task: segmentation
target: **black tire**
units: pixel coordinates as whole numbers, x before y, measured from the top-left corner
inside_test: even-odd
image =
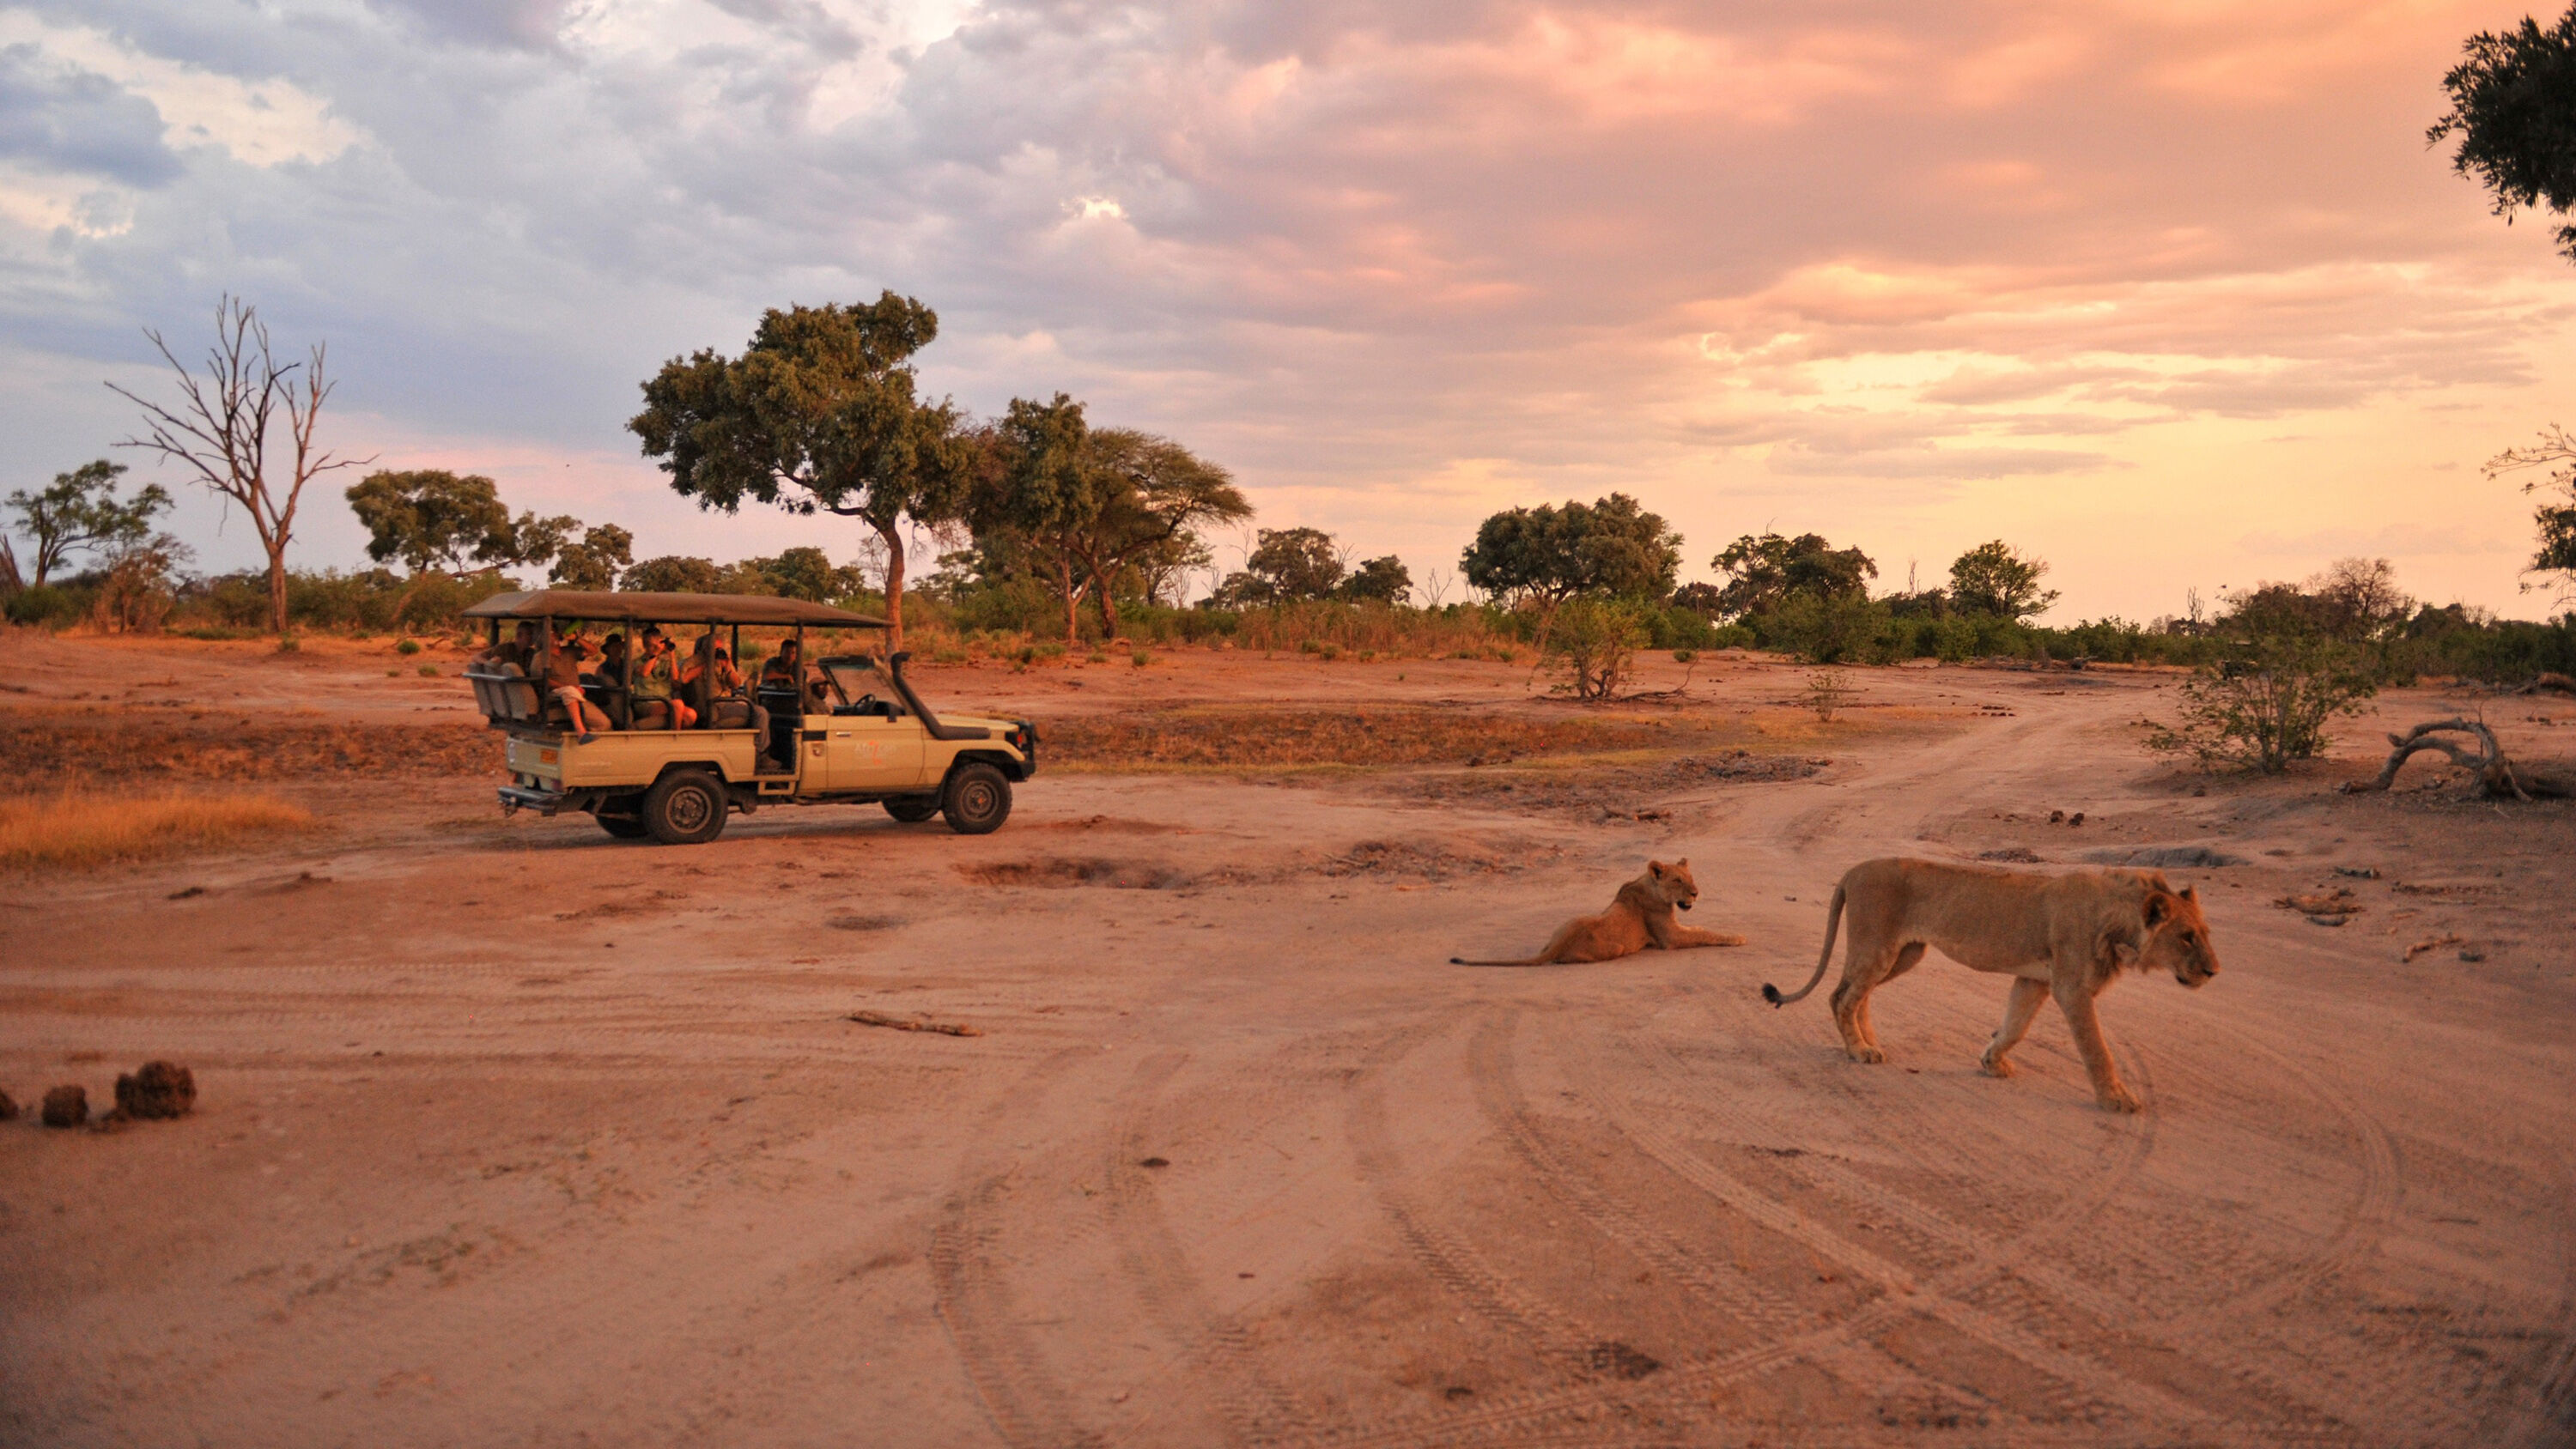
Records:
[[[990,763],[972,762],[952,771],[943,794],[942,810],[952,831],[966,835],[982,835],[998,829],[1008,817],[1012,801],[1010,781]]]
[[[645,796],[642,812],[643,824],[653,838],[665,844],[702,844],[718,838],[726,823],[729,806],[724,784],[712,775],[700,770],[679,770],[663,776]]]
[[[908,824],[923,823],[941,811],[942,803],[938,796],[926,797],[904,797],[888,799],[882,802],[885,811],[896,821]]]
[[[642,839],[649,834],[649,827],[639,818],[601,815],[595,817],[601,828],[613,837],[624,840]]]

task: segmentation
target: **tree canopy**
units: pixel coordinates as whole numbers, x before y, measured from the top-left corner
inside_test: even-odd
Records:
[[[1463,575],[1472,586],[1496,596],[1532,596],[1553,603],[1581,593],[1659,598],[1671,591],[1678,570],[1680,537],[1657,515],[1642,510],[1634,498],[1615,492],[1588,505],[1577,502],[1507,510],[1487,517],[1460,561]]]
[[[2562,217],[2576,207],[2576,4],[2546,30],[2531,16],[2502,33],[2478,32],[2464,43],[2465,58],[2443,77],[2452,108],[2427,131],[2428,145],[2457,135],[2454,170],[2481,182],[2492,195],[2494,211],[2510,220],[2520,208],[2543,208]],[[2561,225],[2554,233],[2563,253],[2576,261],[2576,225]]]
[[[109,556],[150,539],[153,517],[173,506],[169,493],[158,484],[148,484],[128,500],[119,499],[117,478],[128,470],[102,458],[55,477],[51,485],[32,494],[22,488],[9,494],[5,502],[18,515],[20,531],[34,542],[32,585],[39,586],[74,552],[89,551]]]
[[[2020,620],[2045,611],[2059,596],[2058,591],[2041,589],[2038,582],[2050,569],[2045,561],[2022,555],[2009,544],[1996,539],[1966,551],[1951,565],[1949,594],[1952,605],[1963,612]]]
[[[1336,591],[1341,597],[1355,601],[1402,605],[1409,602],[1413,587],[1409,571],[1400,558],[1393,554],[1363,561],[1342,580]]]
[[[672,361],[643,385],[646,408],[628,423],[647,455],[661,460],[675,490],[707,508],[735,512],[747,498],[807,515],[819,511],[862,519],[886,544],[886,611],[895,648],[901,646],[905,554],[901,522],[936,523],[958,516],[974,473],[974,457],[953,404],[920,400],[910,358],[937,337],[937,314],[916,300],[885,291],[876,303],[767,310],[743,355],[733,360],[707,349]]]
[[[588,527],[578,540],[566,539],[558,550],[549,577],[551,583],[569,589],[595,591],[615,589],[618,577],[632,562],[633,535],[627,529],[610,523]]]
[[[1711,566],[1729,577],[1717,596],[1718,611],[1723,617],[1737,618],[1772,612],[1791,597],[1807,597],[1821,601],[1866,598],[1868,580],[1877,576],[1876,564],[1859,548],[1836,549],[1820,535],[1811,533],[1791,538],[1774,533],[1741,536],[1713,559]]]

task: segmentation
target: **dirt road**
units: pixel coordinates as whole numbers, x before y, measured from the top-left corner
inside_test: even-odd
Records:
[[[1864,701],[1911,718],[1795,747],[1830,764],[1763,775],[1586,764],[1290,774],[1041,774],[1002,833],[974,841],[853,812],[764,813],[696,851],[619,845],[581,821],[499,823],[480,781],[314,786],[332,834],[258,851],[0,883],[0,1084],[21,1099],[166,1055],[196,1066],[200,1115],[105,1135],[0,1127],[0,1438],[27,1444],[1278,1444],[2564,1444],[2576,1438],[2576,991],[2569,811],[2461,805],[2447,792],[2337,797],[2326,774],[2206,790],[2139,754],[2129,722],[2162,706],[2155,679],[1946,670],[1869,672]],[[2224,971],[2203,990],[2132,978],[2102,1013],[2143,1114],[2100,1113],[2052,1010],[2001,1082],[1975,1072],[2005,985],[1934,959],[1877,998],[1886,1066],[1843,1060],[1821,999],[1771,1011],[1758,987],[1805,980],[1835,875],[1871,854],[2025,852],[2048,864],[2195,846],[2237,863],[2169,871],[2207,896]],[[1706,894],[1693,922],[1743,932],[1753,944],[1539,972],[1450,968],[1447,957],[1524,951],[1653,858],[1689,857]],[[1690,711],[1750,719],[1794,688],[1794,674],[1748,666],[1696,684]],[[1318,698],[1322,664],[1211,675],[1231,698]],[[854,1008],[973,1024],[974,1038],[885,1031],[841,1019]],[[2338,884],[2365,909],[2329,927],[2272,900]],[[1468,691],[1471,666],[1394,685],[1384,693]],[[2450,712],[2426,698],[2390,697],[2391,719]],[[1082,707],[1115,708],[1117,684],[1103,671]]]

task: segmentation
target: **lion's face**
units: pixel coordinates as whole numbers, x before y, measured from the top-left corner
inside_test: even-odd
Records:
[[[2180,984],[2196,989],[2217,973],[2219,965],[2195,889],[2187,886],[2179,893],[2156,891],[2149,895],[2143,910],[2147,937],[2138,964],[2141,969],[2169,969]]]
[[[1688,911],[1693,908],[1699,893],[1686,858],[1673,863],[1649,862],[1648,881],[1657,898],[1679,911]]]

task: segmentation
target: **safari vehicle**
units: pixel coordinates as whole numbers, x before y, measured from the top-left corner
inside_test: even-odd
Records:
[[[908,654],[839,653],[816,661],[806,647],[808,630],[883,630],[880,619],[794,599],[679,593],[545,590],[497,595],[465,610],[466,618],[488,622],[492,649],[465,673],[492,728],[504,731],[511,783],[498,789],[504,811],[587,812],[612,836],[682,845],[713,841],[736,810],[747,813],[768,805],[879,804],[897,820],[915,824],[940,813],[959,834],[988,834],[1009,816],[1013,784],[1031,778],[1036,768],[1035,730],[1027,720],[936,715],[903,676]],[[650,625],[670,636],[675,663],[711,660],[722,630],[730,630],[729,658],[740,661],[743,627],[785,628],[798,656],[793,676],[776,667],[726,690],[708,669],[675,691],[697,716],[688,728],[670,727],[678,713],[637,691],[640,649],[628,648],[622,667],[599,668],[605,633],[639,644]],[[612,727],[589,731],[543,683],[555,653],[584,624],[598,625],[583,657],[582,694]],[[533,633],[522,663],[504,657],[503,641]]]

